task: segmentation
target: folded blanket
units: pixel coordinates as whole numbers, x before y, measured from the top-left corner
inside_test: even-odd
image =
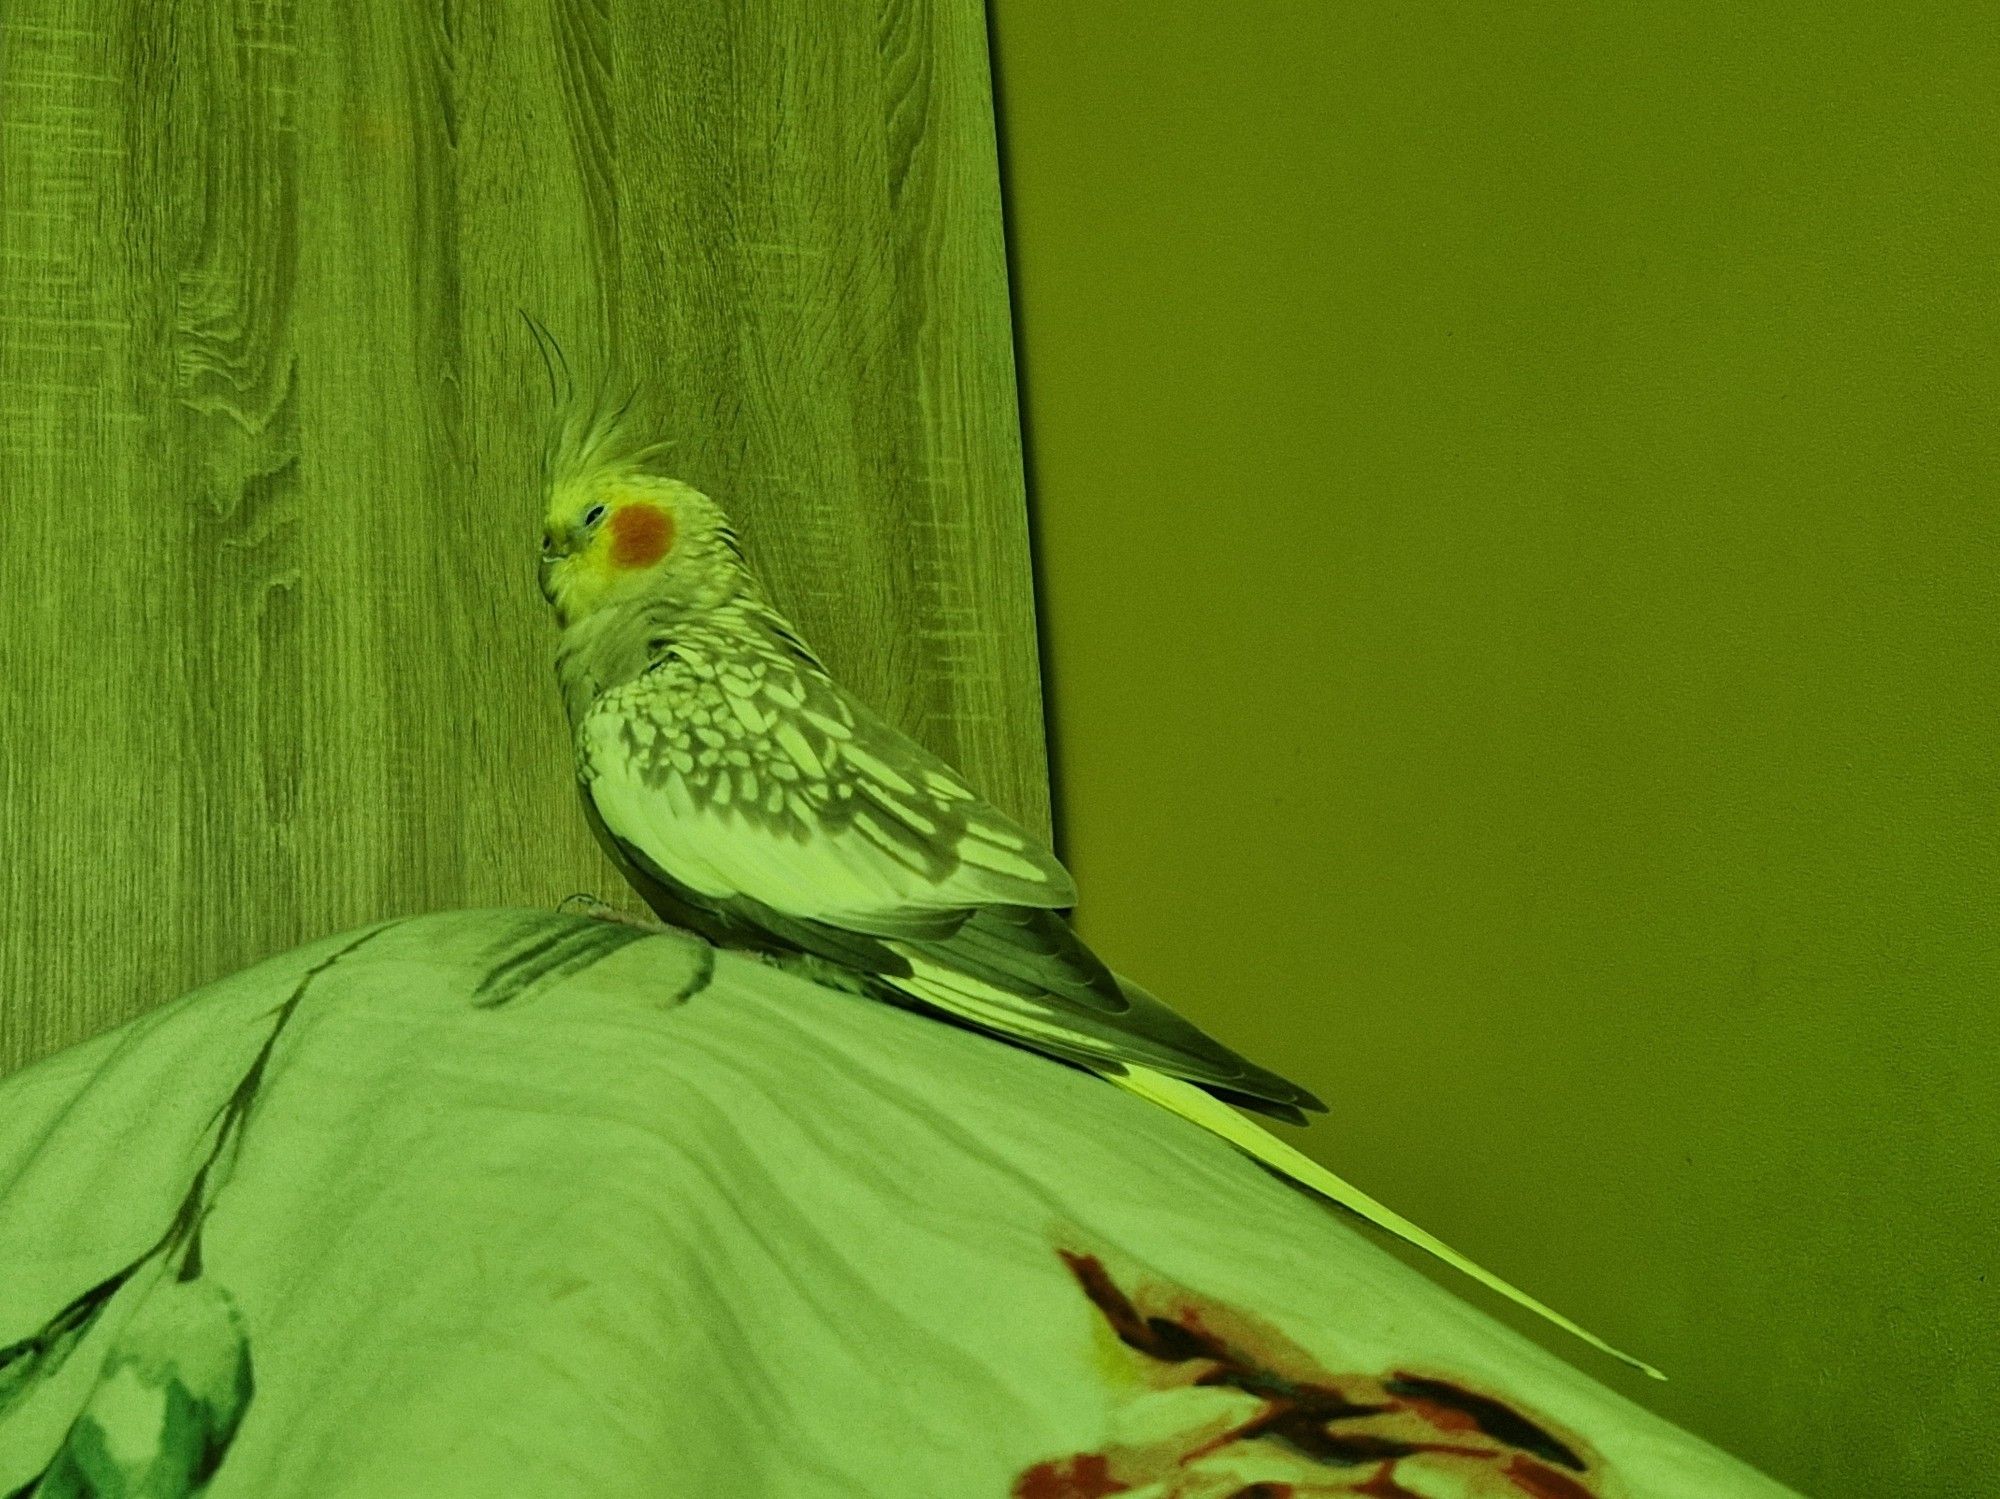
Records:
[[[1251,1499],[1356,1494],[1388,1499],[1748,1499],[1789,1493],[1502,1327],[1202,1131],[1078,1071],[946,1024],[814,983],[688,937],[547,912],[484,910],[390,922],[273,958],[0,1084],[0,1495],[294,1499],[737,1496]]]

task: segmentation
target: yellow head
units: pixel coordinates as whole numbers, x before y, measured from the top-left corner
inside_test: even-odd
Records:
[[[603,607],[642,597],[668,597],[693,612],[714,607],[743,589],[748,581],[725,517],[712,500],[681,481],[637,472],[616,474],[553,490],[542,536],[541,588],[565,628]]]
[[[619,430],[625,410],[562,424],[547,462],[548,498],[542,537],[541,588],[565,628],[604,607],[638,598],[669,598],[692,612],[712,608],[750,585],[727,517],[713,501],[687,484],[648,470],[646,462],[661,445],[635,446]]]

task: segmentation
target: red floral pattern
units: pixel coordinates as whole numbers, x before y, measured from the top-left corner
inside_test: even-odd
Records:
[[[1110,1438],[1101,1449],[1036,1463],[1016,1478],[1011,1499],[1316,1499],[1359,1494],[1375,1499],[1611,1499],[1601,1464],[1580,1440],[1463,1381],[1402,1369],[1383,1375],[1330,1373],[1280,1333],[1247,1314],[1176,1286],[1148,1284],[1130,1292],[1116,1284],[1099,1255],[1061,1250],[1062,1258],[1116,1340],[1120,1382],[1130,1391],[1114,1413]]]

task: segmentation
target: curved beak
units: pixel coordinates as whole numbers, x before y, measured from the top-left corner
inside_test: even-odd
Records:
[[[544,597],[552,606],[557,601],[554,582],[556,568],[570,553],[569,538],[546,526],[542,534],[542,544],[538,570],[538,584]]]

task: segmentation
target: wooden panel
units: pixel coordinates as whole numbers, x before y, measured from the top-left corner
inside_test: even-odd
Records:
[[[114,5],[106,0],[12,0],[0,36],[0,584],[7,719],[0,761],[7,917],[0,1064],[40,1055],[271,951],[382,915],[457,905],[549,903],[578,888],[618,892],[576,816],[550,658],[555,633],[532,581],[539,506],[531,485],[548,393],[517,307],[548,322],[585,378],[637,378],[678,446],[674,467],[736,511],[752,558],[834,668],[1033,826],[1046,826],[1046,786],[983,16],[976,0],[675,7],[572,2]]]

